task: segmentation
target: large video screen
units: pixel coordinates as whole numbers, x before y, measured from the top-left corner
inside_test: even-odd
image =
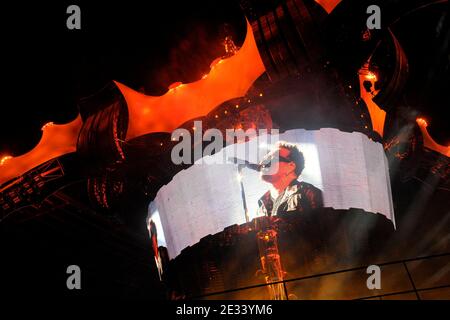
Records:
[[[161,188],[149,206],[148,222],[152,221],[156,227],[158,245],[167,247],[169,258],[173,259],[185,248],[198,242],[202,237],[219,232],[231,225],[243,223],[265,213],[261,209],[261,201],[272,185],[261,179],[260,172],[244,166],[238,171],[238,165],[230,159],[236,158],[257,164],[271,151],[278,140],[293,144],[303,153],[304,169],[296,180],[312,189],[322,199],[318,205],[338,209],[360,208],[368,212],[379,213],[385,216],[395,224],[387,159],[381,144],[373,141],[363,134],[356,132],[349,133],[329,128],[318,130],[308,130],[300,129],[290,130],[278,135],[259,136],[246,142],[228,145],[219,152],[196,161],[191,167],[176,174],[171,182]]]

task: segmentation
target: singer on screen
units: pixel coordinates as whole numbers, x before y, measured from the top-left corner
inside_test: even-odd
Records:
[[[258,215],[272,216],[290,214],[298,212],[302,212],[316,208],[323,207],[323,202],[322,191],[311,184],[298,180],[305,166],[305,160],[302,152],[298,149],[296,145],[279,141],[273,150],[267,154],[259,164],[260,178],[264,181],[270,184],[270,188],[258,201],[259,208]]]

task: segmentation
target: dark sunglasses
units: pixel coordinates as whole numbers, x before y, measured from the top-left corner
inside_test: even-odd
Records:
[[[292,162],[292,160],[285,157],[277,156],[273,156],[271,157],[263,160],[260,165],[261,168],[267,168],[271,167],[271,165],[276,163],[279,162],[283,162],[287,163]],[[275,158],[278,161],[274,161]]]

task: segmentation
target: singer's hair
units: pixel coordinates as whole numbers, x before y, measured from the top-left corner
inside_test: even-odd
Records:
[[[295,163],[296,169],[295,167],[295,172],[299,177],[302,172],[305,166],[305,162],[303,153],[301,152],[295,144],[289,143],[284,141],[280,141],[275,144],[278,149],[282,148],[287,149],[290,151],[288,156],[287,158],[291,160]]]

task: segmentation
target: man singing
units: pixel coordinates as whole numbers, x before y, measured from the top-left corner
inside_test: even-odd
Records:
[[[260,176],[263,181],[267,182],[271,185],[269,191],[264,194],[258,201],[259,206],[258,213],[259,216],[265,215],[270,216],[290,214],[298,212],[302,212],[323,206],[322,191],[309,183],[297,181],[305,166],[304,156],[301,151],[293,144],[282,142],[278,142],[275,149],[266,155],[260,163]]]

